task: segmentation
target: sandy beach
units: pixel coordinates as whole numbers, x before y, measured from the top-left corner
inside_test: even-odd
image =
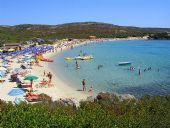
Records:
[[[33,65],[31,70],[30,71],[27,75],[31,74],[39,77],[38,80],[34,81],[33,88],[36,93],[39,94],[43,93],[46,94],[51,97],[53,101],[55,101],[61,99],[69,98],[73,98],[79,101],[82,100],[86,100],[87,98],[87,97],[91,96],[90,92],[86,91],[87,92],[81,91],[77,91],[78,89],[73,87],[72,85],[68,85],[65,81],[62,80],[56,75],[60,72],[54,72],[52,68],[51,70],[49,64],[53,64],[54,63],[43,62],[45,61],[40,61],[39,64],[41,66]],[[5,78],[5,82],[0,84],[0,99],[4,100],[5,101],[10,101],[14,102],[15,99],[19,97],[23,98],[23,94],[22,96],[9,96],[8,94],[12,89],[17,88],[17,87],[16,83],[12,82],[9,82],[9,80],[11,73],[9,73]],[[48,51],[44,54],[43,55],[44,57],[49,59],[63,51],[71,48],[72,46],[70,44],[69,46],[65,45],[58,47],[58,43],[56,43],[52,46],[56,49],[52,51]],[[42,74],[44,74],[44,70],[45,71],[47,75],[47,73],[51,72],[53,76],[52,79],[52,86],[48,87],[37,87],[37,86],[41,80],[42,81],[44,79],[48,81],[48,78]],[[116,38],[117,39],[105,39],[87,40],[79,41],[78,43],[74,43],[73,46],[73,47],[76,47],[81,45],[95,42],[106,41],[121,40]],[[13,71],[16,68],[20,67],[21,64],[17,62],[17,58],[16,58],[14,59],[13,59],[10,67]],[[135,38],[131,37],[126,39],[121,39],[124,40],[135,40],[146,39],[144,38]],[[81,84],[79,89],[82,88],[82,86]]]
[[[46,94],[51,97],[53,101],[55,101],[61,99],[69,98],[73,98],[79,101],[81,100],[85,100],[89,96],[89,92],[77,91],[77,89],[71,87],[71,85],[66,84],[66,83],[57,77],[58,72],[53,72],[53,70],[49,68],[49,65],[53,63],[51,63],[40,61],[38,64],[42,66],[33,65],[31,70],[29,71],[31,72],[27,75],[31,74],[32,76],[32,74],[39,77],[39,79],[35,81],[34,80],[33,88],[36,93],[39,94],[43,93]],[[9,83],[9,79],[11,74],[10,72],[5,78],[5,82],[0,84],[0,99],[1,99],[8,102],[9,101],[14,102],[16,98],[23,98],[23,96],[9,96],[8,94],[13,88],[17,88],[17,87],[16,83],[10,82]],[[42,79],[48,80],[48,78],[42,74],[44,74],[44,70],[45,71],[47,75],[47,73],[51,72],[53,76],[52,79],[52,86],[48,87],[37,87],[37,85]],[[61,52],[61,47],[56,49],[54,50],[56,51],[51,51],[44,54],[42,55],[46,58],[50,58],[49,59],[58,54]],[[20,65],[17,61],[17,59],[13,59],[13,63],[12,63],[10,68],[13,70],[16,68],[20,67]],[[63,46],[62,47],[62,51],[66,50],[71,47]],[[84,44],[86,42],[81,42],[83,43],[76,44],[74,47]],[[55,47],[57,44],[53,46]],[[80,86],[82,86],[81,84]]]
[[[44,70],[46,73],[50,72],[54,75],[53,76],[52,82],[54,86],[47,88],[39,88],[38,87],[37,92],[42,93],[44,93],[50,96],[54,101],[59,99],[62,98],[74,98],[80,101],[80,100],[84,100],[89,96],[90,96],[89,92],[77,91],[77,89],[76,88],[72,88],[72,85],[65,84],[67,83],[63,81],[57,76],[58,72],[53,72],[53,70],[49,68],[50,63],[43,62],[40,64],[44,67],[34,67],[36,70],[33,69],[33,74],[37,74],[35,75],[40,76],[40,79],[45,79],[47,78],[43,76]],[[45,54],[44,57],[49,58],[51,58],[56,55],[60,53],[61,52],[61,48],[58,48],[57,51],[59,52],[50,52]],[[62,51],[66,50],[69,48],[67,47],[62,47]],[[76,45],[76,46],[84,44],[85,43],[83,43]],[[82,86],[81,84],[80,87]]]

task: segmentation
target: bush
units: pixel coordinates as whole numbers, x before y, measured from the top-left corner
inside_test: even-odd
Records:
[[[0,100],[0,127],[7,128],[19,128],[17,127],[25,128],[29,128],[33,127],[36,128],[40,128],[44,127],[47,128],[51,127],[66,128],[92,128],[90,127],[97,128],[132,128],[130,127],[137,128],[135,127],[148,128],[152,127],[159,128],[166,128],[170,127],[170,96],[157,96],[153,97],[147,96],[135,101],[121,101],[111,102],[110,99],[108,103],[107,101],[103,102],[99,101],[100,102],[82,102],[80,107],[77,111],[71,106],[67,106],[55,105],[51,103],[44,103],[28,104],[24,103],[17,106],[10,103],[6,103]]]

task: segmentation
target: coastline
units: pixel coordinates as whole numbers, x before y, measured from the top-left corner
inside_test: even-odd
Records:
[[[43,74],[45,69],[46,73],[51,72],[53,75],[52,84],[55,86],[45,88],[41,88],[33,87],[33,88],[38,94],[43,93],[49,95],[52,99],[54,101],[61,99],[69,98],[73,98],[79,101],[84,100],[91,96],[90,92],[77,91],[77,89],[70,85],[66,82],[65,81],[60,79],[57,75],[60,72],[55,72],[50,68],[48,63],[46,62],[41,61],[40,63],[41,67],[39,66],[34,65],[30,71],[30,74],[33,74],[39,77],[38,81],[35,81],[34,84],[35,85],[39,83],[43,78],[47,79],[47,78],[43,76]],[[10,74],[8,74],[8,76],[6,78],[6,82],[2,84],[2,85],[0,88],[0,99],[1,99],[8,102],[9,101],[10,101],[14,102],[16,97],[22,98],[24,96],[19,96],[13,97],[8,95],[8,94],[12,89],[16,88],[16,84],[8,81],[9,77],[10,79]],[[77,47],[78,46],[87,44],[92,43],[102,42],[107,41],[126,40],[146,40],[146,38],[137,38],[131,37],[129,38],[121,38],[112,39],[110,38],[90,40],[89,39],[81,40],[76,40],[79,42],[74,42],[73,47]],[[51,58],[54,56],[55,56],[61,52],[61,47],[63,52],[64,51],[67,50],[71,48],[70,46],[66,46],[58,47],[59,44],[57,43],[52,46],[57,47],[56,52],[55,51],[53,52],[51,51],[44,54],[44,57],[47,58]],[[20,66],[19,62],[18,64],[17,62],[17,58],[15,58],[12,63],[11,68],[14,69]],[[94,92],[93,96],[95,97],[96,94]],[[80,87],[82,86],[81,84]]]
[[[81,100],[85,100],[90,96],[89,92],[77,91],[77,89],[72,87],[70,83],[70,85],[64,81],[60,79],[57,75],[59,72],[54,72],[50,67],[48,63],[43,62],[41,63],[43,66],[43,71],[41,67],[36,68],[35,74],[39,75],[37,76],[42,76],[43,79],[42,73],[43,74],[44,71],[49,72],[51,72],[53,75],[52,83],[54,84],[54,87],[47,88],[43,88],[39,89],[38,90],[39,93],[43,93],[48,95],[53,98],[52,99],[53,101],[58,100],[61,98],[63,99],[68,98],[73,98],[79,101]],[[44,54],[44,57],[49,58],[51,58],[61,53],[61,48],[57,48],[57,52],[52,52]],[[81,42],[80,44],[77,44],[73,47],[81,46],[79,45],[83,45],[87,42]],[[70,49],[69,47],[62,47],[62,51],[64,51]],[[81,84],[80,86],[82,86]]]
[[[54,82],[55,87],[51,89],[46,88],[41,90],[39,90],[39,92],[44,93],[52,97],[54,99],[52,100],[57,100],[61,98],[74,98],[78,100],[78,101],[82,100],[86,100],[87,98],[91,96],[91,94],[89,92],[77,91],[77,89],[72,86],[71,83],[69,84],[62,79],[61,79],[56,75],[60,72],[54,72],[50,67],[48,63],[43,63],[43,65],[44,69],[42,72],[41,70],[41,74],[39,74],[40,72],[39,71],[37,72],[38,74],[39,75],[42,75],[44,70],[45,70],[46,71],[48,71],[52,73],[54,77],[53,80],[53,84]],[[79,43],[74,45],[74,47],[76,47],[87,44],[92,43],[102,42],[107,41],[127,40],[146,40],[146,38],[141,38],[132,37],[128,38],[124,38],[120,39],[121,38],[107,39],[108,38],[104,39],[89,40],[83,41]],[[45,57],[50,58],[51,58],[59,54],[63,51],[70,49],[70,47],[68,47],[64,46],[63,48],[62,46],[62,50],[61,52],[61,48],[57,48],[57,52],[48,53],[44,54]],[[98,94],[94,92],[93,93],[93,97],[94,97]],[[54,46],[55,47],[57,44],[54,45]],[[82,86],[81,84],[80,87]],[[48,90],[50,91],[47,91]]]

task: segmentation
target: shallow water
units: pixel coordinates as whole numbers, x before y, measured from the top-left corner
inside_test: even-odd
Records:
[[[71,50],[64,51],[58,55],[54,57],[55,63],[51,67],[53,70],[59,72],[58,76],[67,83],[71,83],[75,88],[80,89],[82,88],[81,83],[82,79],[86,79],[88,89],[92,85],[96,92],[105,91],[121,93],[127,93],[132,94],[139,97],[146,94],[153,95],[162,95],[170,93],[170,41],[141,41],[119,41],[105,42],[89,44],[86,46],[80,46],[75,48]],[[65,61],[64,58],[67,57],[74,57],[79,54],[83,54],[79,51],[83,51],[83,53],[87,53],[94,56],[94,60],[84,61],[78,61],[81,68],[78,70],[76,70],[75,65],[75,61]],[[135,67],[135,70],[133,71],[128,70],[130,66],[118,66],[118,62],[122,61],[131,61],[133,66]],[[98,65],[103,65],[103,67],[98,70]],[[144,73],[144,69],[148,69],[150,66],[152,70],[146,70]],[[138,74],[139,68],[141,71],[141,75]]]

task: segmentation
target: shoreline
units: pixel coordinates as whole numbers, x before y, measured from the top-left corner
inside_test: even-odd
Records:
[[[52,71],[52,69],[47,65],[51,65],[47,63],[47,64],[44,65],[44,69],[47,71],[49,71],[53,74],[55,75],[54,78],[55,82],[54,83],[58,89],[58,91],[64,91],[66,88],[66,90],[64,93],[60,93],[60,92],[57,94],[55,94],[61,98],[75,98],[80,101],[81,100],[85,100],[89,97],[91,96],[89,92],[77,91],[77,89],[71,85],[73,83],[68,84],[68,82],[66,82],[62,79],[61,79],[56,75],[60,72],[56,72]],[[78,44],[76,44],[75,43],[74,48],[77,47],[84,45],[87,45],[88,44],[101,42],[110,41],[127,40],[147,40],[144,38],[137,38],[129,37],[131,38],[127,38],[119,39],[121,38],[111,39],[100,39],[84,41]],[[62,51],[61,52],[61,48],[57,48],[57,52],[44,54],[45,57],[50,58],[50,59],[64,51],[67,50],[71,49],[72,48],[68,47],[64,46],[66,47],[62,47]],[[93,92],[93,97],[95,97],[98,93]],[[51,94],[43,91],[43,93],[44,93],[50,96]],[[82,86],[81,84],[80,87]],[[52,97],[54,97],[53,95]]]
[[[42,69],[40,74],[39,69],[36,73],[39,75],[42,75],[44,71],[44,70],[48,72],[51,72],[53,74],[53,78],[52,82],[54,85],[54,87],[42,89],[38,90],[42,93],[44,93],[50,96],[55,102],[55,100],[59,100],[61,98],[74,98],[79,101],[81,100],[85,100],[90,96],[89,92],[77,91],[77,89],[73,87],[63,80],[60,79],[57,74],[60,72],[55,72],[51,69],[49,65],[50,65],[50,64],[43,62],[43,71]],[[57,48],[57,52],[48,53],[44,54],[44,57],[50,58],[50,59],[59,54],[63,51],[70,49],[69,47],[62,47],[62,51],[61,52],[61,48]],[[79,44],[77,44],[73,47],[76,47],[86,44],[86,42],[82,42]],[[81,84],[80,87],[82,86]]]
[[[36,66],[32,66],[32,68],[30,72],[30,74],[33,74],[39,77],[38,81],[35,81],[34,83],[35,85],[39,83],[39,81],[46,77],[43,76],[44,71],[45,69],[46,73],[50,72],[54,75],[53,76],[52,82],[54,86],[53,87],[43,88],[33,88],[38,94],[43,93],[48,95],[53,99],[51,100],[55,101],[60,99],[71,98],[78,100],[78,101],[85,100],[89,97],[92,96],[89,91],[84,92],[82,91],[78,91],[77,89],[70,85],[66,82],[60,79],[57,75],[60,72],[55,72],[50,68],[48,63],[46,62],[42,62],[41,60],[40,64],[43,67]],[[51,58],[61,53],[61,47],[63,52],[64,51],[70,49],[73,44],[73,47],[77,47],[83,45],[94,43],[109,41],[124,40],[147,40],[144,38],[133,38],[129,37],[131,38],[119,39],[111,39],[111,38],[88,40],[90,39],[78,39],[77,42],[75,42],[69,46],[65,46],[62,44],[63,46],[58,47],[59,44],[60,46],[59,42],[51,46],[56,47],[58,48],[54,49],[58,51],[56,52],[53,51],[43,54],[45,58]],[[15,98],[22,97],[23,99],[23,96],[15,96],[17,97],[9,96],[8,94],[12,89],[16,88],[16,84],[12,82],[9,82],[8,78],[9,79],[11,74],[9,73],[5,79],[6,79],[6,82],[1,85],[0,90],[0,99],[1,99],[8,102],[9,101],[15,102]],[[20,65],[21,64],[17,63],[17,59],[16,57],[13,61],[11,68],[14,69],[20,66]],[[93,97],[98,94],[95,94],[93,91]],[[82,88],[82,85],[79,86]]]

